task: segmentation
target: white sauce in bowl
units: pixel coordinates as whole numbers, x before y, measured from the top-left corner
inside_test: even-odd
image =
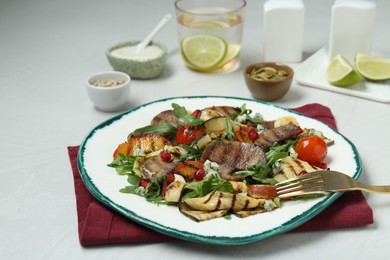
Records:
[[[111,55],[118,58],[125,59],[144,61],[153,59],[157,58],[161,56],[163,52],[161,48],[158,47],[153,45],[150,45],[145,47],[145,48],[142,52],[138,53],[133,53],[135,52],[131,51],[132,46],[128,46],[115,49],[111,51]]]

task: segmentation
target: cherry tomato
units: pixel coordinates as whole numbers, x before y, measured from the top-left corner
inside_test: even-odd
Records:
[[[146,187],[150,181],[145,179],[141,179],[143,180],[140,180],[139,185],[141,187],[147,188]]]
[[[190,126],[187,124],[185,124],[178,129],[176,136],[176,143],[177,145],[181,144],[188,145],[194,141],[205,135],[205,132],[202,126]]]
[[[327,154],[327,146],[324,140],[323,140],[319,137],[315,135],[308,135],[310,136],[305,136],[299,139],[296,144],[295,148],[294,148],[298,155],[298,158],[307,162],[313,165],[316,163],[321,162],[326,158]]]
[[[198,110],[193,111],[191,115],[195,117],[199,118],[202,112],[200,109],[196,109]]]

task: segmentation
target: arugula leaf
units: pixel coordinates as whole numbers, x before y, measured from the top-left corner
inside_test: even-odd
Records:
[[[187,124],[191,126],[197,126],[202,124],[204,122],[199,118],[195,117],[189,114],[185,108],[185,107],[179,105],[175,103],[172,103],[171,105],[173,109],[173,113],[179,120],[178,122],[178,126],[183,126],[181,125]]]
[[[132,170],[134,166],[135,156],[126,156],[120,153],[118,157],[113,160],[112,163],[106,165],[109,167],[115,168],[116,172],[121,175],[132,174],[133,172]]]
[[[234,119],[240,119],[239,121],[243,120],[243,121],[247,122],[247,121],[258,124],[259,123],[262,121],[262,117],[261,115],[257,113],[254,116],[250,115],[252,114],[252,110],[246,108],[246,103],[245,103],[240,107],[236,107],[240,112],[239,116],[238,114],[234,115]]]
[[[135,194],[139,194],[138,190],[137,192],[138,187],[136,186],[124,186],[126,187],[119,190],[122,193]]]
[[[148,183],[148,184],[145,189],[145,193],[144,196],[147,201],[151,202],[158,203],[162,202],[161,191],[163,183],[165,179],[165,175],[161,177],[156,179]]]
[[[228,192],[233,193],[234,191],[232,186],[230,182],[224,179],[211,177],[207,177],[201,181],[189,183],[185,185],[184,191],[184,195],[182,199],[198,197],[202,197],[215,190],[223,192]]]
[[[189,153],[181,155],[179,159],[181,161],[198,160],[200,160],[201,154],[202,156],[202,151],[200,150],[198,146],[178,145],[182,148],[184,149]]]
[[[127,181],[129,181],[127,182],[135,186],[138,186],[141,179],[139,176],[134,175],[130,174],[128,177]]]
[[[258,182],[261,182],[267,176],[271,169],[271,167],[267,165],[263,165],[260,161],[255,165],[251,166],[244,170],[238,171],[234,173],[233,172],[233,176],[239,176],[250,177],[254,180]]]
[[[144,197],[147,201],[158,204],[169,204],[169,203],[162,200],[161,194],[161,190],[166,176],[161,176],[161,177],[149,182],[145,188],[139,186],[139,181],[140,183],[141,178],[135,175],[130,174],[128,177],[127,181],[131,184],[130,186],[126,186],[123,188],[119,190],[121,191],[119,192],[139,195]]]
[[[229,117],[226,117],[226,129],[227,137],[226,135],[227,140],[234,140],[235,137],[233,132],[232,125],[232,124]]]
[[[296,142],[296,140],[290,140],[285,143],[281,144],[277,143],[277,142],[273,144],[267,152],[266,151],[267,165],[273,166],[272,165],[278,160],[286,157],[289,155],[289,151],[291,147],[295,146]]]
[[[166,136],[173,136],[177,132],[177,128],[174,126],[167,123],[163,121],[160,121],[158,125],[150,125],[140,128],[136,129],[131,135],[132,136],[136,136],[142,134],[156,134]]]

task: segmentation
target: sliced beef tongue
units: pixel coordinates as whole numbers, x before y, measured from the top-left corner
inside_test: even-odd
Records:
[[[279,142],[290,138],[295,135],[300,128],[299,126],[292,124],[288,124],[282,126],[266,130],[261,133],[258,138],[254,143],[260,147],[264,150],[272,146],[275,142]]]
[[[173,110],[166,110],[161,112],[154,117],[151,122],[151,125],[157,125],[162,121],[168,124],[175,126],[177,126],[178,118],[173,114]]]
[[[202,154],[201,159],[203,161],[209,160],[216,163],[220,165],[219,173],[222,178],[229,180],[236,181],[245,178],[241,176],[233,176],[232,174],[234,171],[243,170],[251,166],[256,165],[260,160],[262,164],[266,164],[266,159],[263,150],[258,146],[251,144],[241,142],[231,141],[215,141],[208,145],[205,149]]]
[[[157,179],[157,178],[165,175],[169,172],[176,166],[177,166],[177,163],[169,163],[163,162],[159,155],[154,157],[148,158],[145,162],[140,168],[143,174],[146,179],[153,180]]]

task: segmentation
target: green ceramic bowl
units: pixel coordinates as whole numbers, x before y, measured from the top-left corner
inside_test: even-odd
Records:
[[[164,69],[166,61],[167,53],[167,48],[163,44],[156,42],[151,42],[150,45],[156,46],[162,50],[161,55],[154,58],[146,58],[142,60],[138,59],[120,58],[111,54],[112,51],[119,48],[137,45],[141,41],[130,41],[128,42],[124,42],[114,46],[107,50],[106,55],[107,58],[114,70],[126,73],[133,79],[148,79],[155,78],[159,77],[162,73]]]

